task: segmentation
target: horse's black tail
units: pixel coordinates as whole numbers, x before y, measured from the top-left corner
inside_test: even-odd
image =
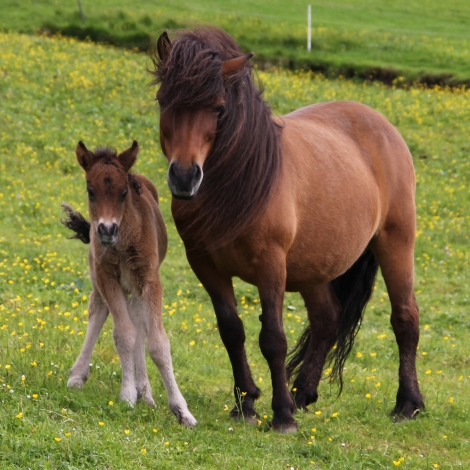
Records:
[[[327,366],[333,365],[330,377],[339,379],[339,393],[341,393],[343,385],[342,373],[345,362],[353,346],[355,337],[360,328],[364,310],[372,294],[378,267],[378,263],[371,250],[367,249],[356,262],[343,274],[331,282],[334,291],[342,307],[342,310],[335,348],[331,350],[327,360]],[[286,369],[288,378],[292,377],[299,369],[306,356],[309,346],[311,334],[309,324],[298,341],[297,345],[291,353]]]
[[[90,230],[91,224],[78,212],[73,210],[71,206],[65,203],[62,203],[61,206],[66,214],[66,218],[61,219],[62,224],[66,227],[76,233],[71,237],[68,238],[75,239],[80,239],[83,243],[88,244],[90,243]]]

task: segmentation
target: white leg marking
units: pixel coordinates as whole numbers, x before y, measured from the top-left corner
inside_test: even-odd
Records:
[[[161,374],[168,397],[169,406],[171,410],[175,415],[180,423],[187,427],[193,427],[198,423],[190,412],[188,408],[187,404],[178,387],[174,376],[169,341],[162,324],[161,319],[151,318],[148,343],[148,348],[150,356],[157,366]]]
[[[92,352],[105,321],[108,315],[108,308],[102,299],[98,291],[95,289],[91,292],[88,310],[90,315],[88,315],[89,321],[85,341],[81,351],[73,366],[69,372],[69,379],[67,383],[67,387],[81,389],[88,377],[89,368]]]
[[[146,365],[145,344],[148,334],[148,316],[144,304],[140,299],[132,298],[128,308],[130,317],[136,330],[136,341],[134,351],[135,377],[138,398],[142,398],[151,406],[156,406],[152,395],[152,389],[148,377]]]

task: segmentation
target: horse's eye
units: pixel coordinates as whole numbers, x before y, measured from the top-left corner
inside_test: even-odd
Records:
[[[212,109],[212,113],[216,115],[218,115],[222,113],[225,109],[225,106],[221,105]]]
[[[121,197],[121,201],[124,201],[127,195],[128,191],[127,189],[121,194],[120,199]]]
[[[89,188],[87,188],[87,190],[88,196],[90,200],[94,199],[95,195],[95,193],[93,189]]]

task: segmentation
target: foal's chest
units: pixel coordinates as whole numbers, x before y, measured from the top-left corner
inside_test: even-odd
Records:
[[[120,274],[119,281],[122,288],[126,293],[131,294],[133,289],[133,278],[132,274],[128,268],[124,264],[120,264]]]

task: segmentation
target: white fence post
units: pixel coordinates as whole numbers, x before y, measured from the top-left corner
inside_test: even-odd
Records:
[[[307,21],[308,25],[307,30],[307,50],[310,51],[311,51],[311,5],[308,5]]]

